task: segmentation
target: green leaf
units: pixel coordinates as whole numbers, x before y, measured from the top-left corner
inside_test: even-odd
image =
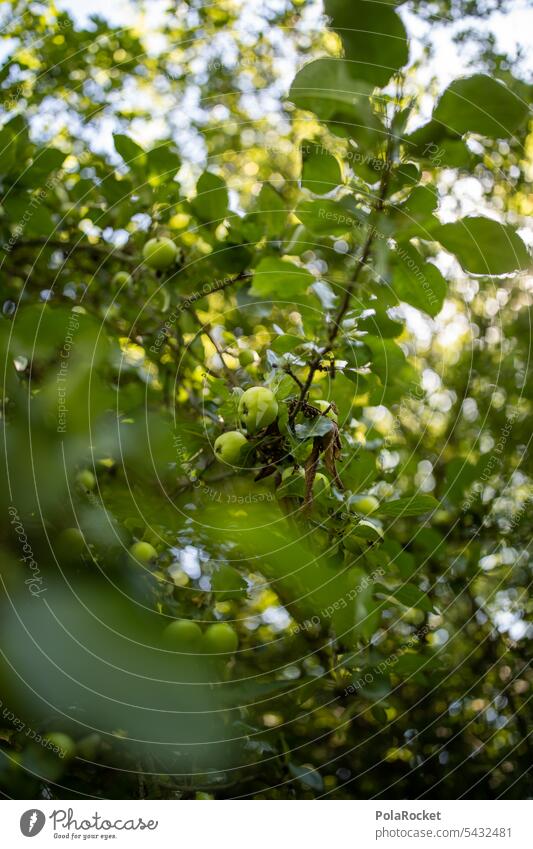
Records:
[[[170,142],[166,142],[155,147],[146,154],[147,165],[150,173],[166,177],[169,179],[174,176],[181,166],[181,161],[179,155]]]
[[[389,195],[391,196],[406,187],[415,187],[420,178],[420,172],[418,166],[411,162],[403,162],[394,168],[391,173],[391,178],[389,184]]]
[[[364,342],[358,339],[345,342],[347,343],[342,347],[342,358],[346,360],[349,366],[355,369],[358,369],[366,367],[372,359],[372,351]]]
[[[461,219],[455,222],[437,226],[431,235],[448,251],[454,254],[465,271],[475,274],[496,275],[527,269],[530,263],[530,258],[525,244],[512,227],[487,218],[473,217]]]
[[[381,603],[374,598],[375,588],[380,585],[374,585],[368,578],[367,573],[361,568],[355,567],[348,570],[347,578],[352,587],[357,591],[355,602],[355,622],[353,626],[353,636],[369,640],[378,628],[381,612]]]
[[[352,408],[354,396],[357,394],[357,386],[343,374],[341,373],[336,375],[332,385],[332,399],[336,404],[339,415],[339,422],[346,420]],[[364,377],[360,379],[364,382]]]
[[[455,80],[445,91],[434,109],[433,118],[443,124],[447,129],[461,134],[472,132],[494,138],[506,138],[512,136],[515,130],[524,122],[528,112],[528,104],[500,81],[483,74],[477,74],[470,77]]]
[[[404,580],[409,577],[415,572],[417,565],[415,557],[408,552],[401,550],[394,559],[394,564],[398,569],[401,576]]]
[[[382,140],[385,132],[383,125],[371,107],[370,98],[373,86],[354,77],[351,63],[339,59],[321,58],[306,65],[297,73],[290,88],[289,100],[300,108],[314,112],[319,119],[327,122],[344,135],[352,136],[362,143],[370,144]]]
[[[395,257],[396,262],[392,270],[392,279],[391,283],[393,290],[399,299],[434,317],[440,312],[447,292],[447,282],[437,267],[423,258],[409,243],[405,245],[399,245]]]
[[[279,354],[283,354],[292,351],[300,345],[304,343],[305,340],[298,336],[290,334],[283,334],[278,336],[272,341],[271,346],[272,350]]]
[[[360,222],[353,212],[340,202],[329,200],[313,200],[300,202],[295,210],[295,215],[311,232],[324,235],[342,235],[359,226]]]
[[[361,491],[368,488],[377,476],[378,472],[376,465],[376,457],[372,452],[361,449],[359,450],[352,448],[347,453],[346,459],[342,458],[339,468],[339,475],[345,487],[354,492]]]
[[[295,433],[298,439],[303,440],[316,437],[323,436],[329,432],[333,428],[333,424],[332,420],[325,416],[321,415],[312,420],[308,420],[295,426]]]
[[[268,239],[278,239],[282,237],[285,227],[289,210],[288,205],[282,196],[268,183],[264,183],[254,205],[245,216],[232,220],[232,231],[239,234],[243,242],[256,242],[260,240],[266,235]]]
[[[286,399],[291,396],[295,396],[297,387],[292,377],[290,377],[287,373],[282,376],[279,373],[273,384],[273,390],[278,402]],[[278,414],[278,425],[281,431],[282,430],[282,426],[288,419],[288,409],[286,405],[282,405],[279,413]]]
[[[400,677],[410,678],[414,676],[418,676],[425,671],[430,671],[429,667],[435,665],[435,658],[429,657],[413,652],[406,652],[398,658],[397,662],[393,668],[394,673]]]
[[[445,546],[446,540],[442,533],[430,527],[426,526],[421,528],[417,528],[411,541],[413,548],[418,551],[422,551],[427,556],[433,558],[440,558],[445,555]]]
[[[345,51],[345,57],[352,63],[352,75],[378,86],[385,86],[393,74],[407,63],[409,56],[407,34],[402,21],[391,6],[366,0],[325,0],[325,13],[332,18],[331,26],[340,35]]]
[[[432,511],[440,504],[433,496],[427,495],[414,495],[414,496],[397,499],[389,502],[385,502],[381,503],[376,514],[393,517],[409,517],[421,515]]]
[[[371,300],[363,301],[363,305],[367,314],[365,317],[358,319],[357,326],[358,330],[363,331],[371,335],[386,339],[392,339],[400,336],[403,331],[403,323],[389,317],[387,310],[398,305],[398,301],[391,289],[387,289],[383,294],[378,290],[378,298]]]
[[[196,189],[197,194],[191,203],[192,208],[196,216],[202,221],[206,223],[218,224],[227,215],[228,207],[228,194],[225,182],[218,176],[209,172],[204,172],[200,177],[197,183]]]
[[[133,141],[129,136],[122,134],[113,134],[114,145],[117,152],[128,166],[137,169],[144,166],[146,161],[146,154],[143,148]]]
[[[374,388],[369,401],[372,406],[376,405],[394,403],[399,401],[403,395],[412,391],[418,386],[418,374],[412,365],[408,362],[402,349],[392,340],[370,335],[364,340],[373,353],[372,370],[380,379],[381,385]]]
[[[56,148],[44,148],[37,153],[34,160],[28,170],[24,173],[22,182],[27,185],[34,185],[45,179],[51,173],[58,170],[62,166],[67,154]]]
[[[343,182],[340,164],[336,157],[327,151],[321,146],[305,140],[302,144],[302,187],[316,194],[327,194]]]
[[[403,141],[407,149],[408,155],[426,159],[430,161],[434,160],[436,165],[440,165],[440,150],[444,140],[451,137],[457,139],[461,138],[458,134],[454,133],[438,121],[433,119],[419,127],[410,134],[405,137]]]
[[[471,167],[476,158],[460,135],[445,127],[436,120],[431,120],[403,139],[409,157],[415,157],[426,161],[434,167],[466,168]]]
[[[249,293],[262,297],[271,297],[289,298],[304,292],[314,281],[314,277],[305,269],[275,257],[266,257],[261,260],[254,273],[253,284]]]
[[[18,238],[23,233],[29,236],[51,236],[57,230],[57,225],[50,211],[46,205],[46,195],[43,199],[38,193],[22,192],[24,193],[11,194],[6,197],[3,203],[4,210],[15,229],[15,236],[18,232]],[[42,190],[47,194],[46,189]],[[21,230],[17,231],[20,226]]]
[[[436,209],[438,204],[438,192],[436,187],[432,185],[419,185],[414,188],[404,203],[397,207],[395,212],[401,216],[405,216],[407,227],[414,221],[423,221],[430,217]]]
[[[278,192],[266,182],[262,187],[257,200],[257,209],[259,214],[256,216],[259,220],[263,232],[270,238],[274,238],[280,236],[283,232],[287,218],[288,212],[287,204]]]
[[[414,584],[406,584],[392,591],[386,590],[387,593],[407,608],[417,608],[426,612],[432,612],[433,606],[427,595]]]
[[[477,462],[473,463],[463,457],[454,457],[446,463],[446,467],[444,497],[449,498],[452,503],[460,503],[467,500],[467,494],[472,484],[484,473],[484,463],[488,463],[484,454]]]
[[[211,580],[211,590],[215,593],[216,603],[223,601],[239,598],[246,597],[247,584],[238,571],[232,567],[227,565],[221,565],[213,574]]]
[[[376,336],[380,338],[392,340],[400,336],[404,329],[404,319],[391,318],[386,310],[376,307],[374,314],[366,317],[358,322],[358,329],[366,332],[370,335]]]
[[[8,174],[15,162],[17,146],[17,136],[14,130],[9,125],[3,127],[0,131],[0,173],[4,175]]]

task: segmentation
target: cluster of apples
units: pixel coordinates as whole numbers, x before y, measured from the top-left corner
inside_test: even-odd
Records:
[[[164,632],[165,641],[168,645],[178,652],[209,655],[232,654],[237,651],[239,643],[238,635],[232,626],[226,622],[218,622],[210,624],[203,633],[199,624],[193,620],[181,619],[173,622],[167,626]]]
[[[238,412],[239,420],[245,433],[236,430],[227,432],[219,436],[214,443],[214,453],[219,460],[230,465],[238,465],[243,447],[247,444],[248,438],[274,422],[278,414],[278,404],[272,391],[262,386],[256,386],[245,391],[239,401]],[[303,497],[305,492],[305,470],[296,464],[284,470],[278,495]],[[315,475],[313,486],[313,497],[318,498],[329,493],[330,485],[328,478],[320,472]],[[337,417],[330,403],[322,398],[311,403],[321,413],[337,421]]]
[[[247,442],[247,436],[251,436],[274,422],[278,415],[278,403],[272,391],[262,386],[256,386],[245,391],[239,400],[238,411],[239,420],[247,435],[240,431],[229,431],[219,436],[214,443],[214,452],[218,459],[230,465],[238,464],[242,449]],[[337,417],[328,400],[321,399],[310,402],[320,413],[326,415],[336,422]],[[315,480],[318,488],[329,487],[329,483],[326,477],[319,473]],[[304,474],[303,469],[290,468],[284,471],[284,478]]]
[[[294,496],[303,497],[305,494],[305,470],[301,466],[293,465],[284,470],[282,474],[282,481],[277,493],[281,496]],[[317,472],[314,477],[312,490],[313,498],[318,499],[329,494],[330,490],[330,483],[327,477],[322,472]],[[337,423],[338,418],[330,402],[324,399],[317,399],[309,402],[309,405],[317,409],[321,414],[326,416]]]
[[[246,431],[247,435],[251,436],[274,422],[278,415],[278,403],[272,391],[266,387],[256,386],[245,391],[239,399],[238,414],[241,425]],[[214,453],[219,460],[230,465],[236,465],[239,461],[242,449],[247,442],[247,436],[241,431],[233,430],[220,435],[214,443]]]
[[[237,633],[232,626],[224,622],[212,623],[203,633],[199,624],[191,620],[181,619],[176,620],[166,627],[164,634],[165,640],[174,650],[185,653],[220,654],[232,654],[237,650],[239,642]],[[158,556],[157,550],[150,542],[140,540],[134,543],[129,550],[130,555],[137,561],[144,565],[152,564]]]

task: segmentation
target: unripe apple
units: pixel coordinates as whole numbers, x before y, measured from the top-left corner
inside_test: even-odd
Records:
[[[305,497],[305,470],[301,468],[288,467],[282,474],[282,482],[278,491],[281,496],[288,495],[301,497]],[[317,472],[313,482],[313,497],[317,498],[330,493],[330,482],[323,473]]]
[[[273,393],[267,387],[257,386],[249,389],[244,392],[239,401],[238,412],[242,423],[250,434],[252,434],[270,425],[276,418],[278,414],[278,404]]]
[[[155,270],[163,270],[169,267],[175,262],[178,255],[178,249],[172,240],[166,237],[153,238],[146,242],[143,249],[143,258],[146,264],[151,268]]]
[[[75,559],[81,555],[86,548],[84,536],[78,528],[68,528],[60,533],[57,542],[57,553],[62,558],[71,559]]]
[[[364,515],[368,515],[376,511],[379,506],[379,502],[373,495],[353,496],[349,502],[349,507],[351,511]]]
[[[227,623],[222,622],[210,625],[207,629],[203,637],[203,649],[206,653],[213,654],[217,654],[221,653],[228,654],[234,653],[237,650],[239,642],[236,631]]]
[[[139,541],[132,545],[129,550],[130,555],[139,562],[145,565],[150,563],[157,558],[157,551],[150,543],[143,541]]]
[[[95,760],[97,753],[102,741],[100,735],[96,733],[92,733],[77,741],[77,750],[80,756],[88,760]]]
[[[255,352],[251,349],[244,349],[240,351],[238,356],[240,365],[244,368],[252,364],[255,360]]]
[[[82,469],[76,476],[76,481],[79,486],[84,489],[90,491],[94,489],[96,485],[96,479],[93,473],[88,469]]]
[[[54,732],[45,735],[45,738],[51,746],[59,749],[58,756],[67,760],[72,758],[76,752],[76,745],[70,736],[60,732]]]
[[[374,521],[362,520],[350,528],[343,538],[344,547],[351,553],[358,553],[364,548],[382,540],[383,536],[383,530]]]
[[[318,498],[322,496],[328,495],[330,491],[330,484],[328,478],[322,473],[318,472],[315,476],[312,489],[314,498]]]
[[[247,441],[245,435],[238,431],[231,431],[220,435],[215,441],[214,446],[214,452],[217,458],[222,462],[232,465],[237,464],[243,447]]]
[[[121,288],[128,285],[132,282],[132,277],[128,272],[124,271],[119,271],[113,276],[112,281],[112,285],[117,288]]]
[[[336,422],[338,421],[338,417],[334,410],[329,401],[323,399],[319,399],[310,401],[310,405],[318,409],[322,414],[326,413],[327,417]]]
[[[176,620],[168,625],[165,629],[164,633],[165,639],[174,648],[178,651],[187,652],[194,652],[199,649],[202,639],[202,630],[196,622],[189,620]]]

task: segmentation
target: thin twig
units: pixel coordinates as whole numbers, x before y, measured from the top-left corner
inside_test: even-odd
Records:
[[[224,290],[234,284],[252,277],[253,273],[249,271],[242,271],[236,275],[211,284],[202,284],[201,290],[182,298],[180,303],[180,307],[187,310],[192,304],[211,294]]]
[[[221,361],[224,370],[230,382],[235,386],[239,385],[237,380],[233,372],[229,367],[226,361],[224,352],[216,340],[213,334],[213,329],[209,323],[203,323],[194,310],[190,310],[190,312],[201,328],[201,332],[205,333],[205,334],[214,347]]]
[[[290,367],[291,366],[284,366],[284,371],[295,381],[297,385],[301,388],[303,387],[303,383],[302,382],[294,373]]]

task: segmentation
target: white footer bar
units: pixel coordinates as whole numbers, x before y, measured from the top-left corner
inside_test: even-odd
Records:
[[[331,801],[152,801],[148,800],[16,801],[7,800],[0,803],[2,844],[7,847],[30,846],[37,848],[67,844],[166,848],[176,846],[228,849],[284,849],[292,845],[306,849],[320,849],[335,844],[347,849],[368,849],[373,846],[384,849],[447,849],[504,849],[524,849],[533,845],[531,822],[533,801]]]

